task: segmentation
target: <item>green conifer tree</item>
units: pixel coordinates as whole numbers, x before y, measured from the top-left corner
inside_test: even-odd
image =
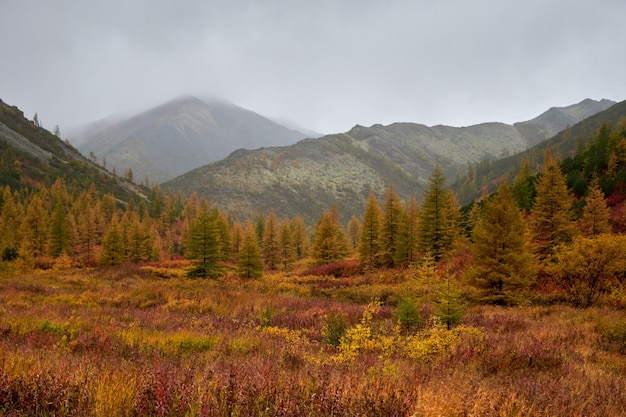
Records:
[[[262,276],[263,269],[263,265],[259,248],[257,234],[254,223],[248,222],[245,227],[243,236],[243,240],[237,264],[238,268],[238,274],[240,277],[248,279]]]
[[[206,278],[208,277],[213,278],[220,275],[220,269],[218,263],[221,257],[221,249],[216,216],[211,211],[206,200],[202,199],[195,217],[190,221],[186,244],[186,257],[194,261],[196,265],[189,273],[189,276]]]
[[[262,244],[262,251],[265,265],[268,270],[276,270],[282,261],[279,237],[279,226],[277,217],[274,211],[270,210],[265,220],[265,224],[263,229]]]
[[[403,222],[404,210],[403,203],[395,192],[392,184],[389,184],[385,191],[384,211],[382,219],[379,237],[380,245],[379,264],[385,267],[393,267],[396,263],[396,254],[398,247]]]
[[[99,260],[100,264],[109,266],[120,265],[124,263],[126,258],[124,245],[124,241],[121,228],[117,216],[114,215],[102,241],[102,252]]]
[[[482,300],[500,304],[514,303],[520,299],[533,282],[534,276],[532,266],[532,257],[528,251],[526,228],[522,215],[514,201],[510,188],[506,182],[502,182],[495,196],[486,203],[481,217],[473,232],[471,249],[473,256],[473,263],[468,272],[469,282],[478,289]]]
[[[429,185],[425,193],[420,214],[419,230],[420,248],[422,252],[429,252],[437,262],[451,250],[455,241],[459,234],[459,209],[457,205],[453,194],[445,186],[445,178],[439,166],[436,166],[433,171],[429,179]]]
[[[366,203],[365,211],[361,228],[361,234],[359,246],[359,253],[360,261],[366,265],[375,266],[380,252],[380,237],[381,229],[382,211],[374,193],[371,192]]]
[[[544,162],[541,174],[536,185],[537,195],[532,208],[530,225],[535,251],[540,261],[545,261],[551,258],[555,249],[559,244],[571,242],[575,232],[570,212],[571,202],[565,179],[556,160],[552,158],[549,147],[545,152]]]
[[[338,209],[334,207],[322,214],[317,225],[313,243],[311,249],[311,256],[314,264],[324,264],[345,259],[349,252],[349,244],[343,228],[339,222]]]

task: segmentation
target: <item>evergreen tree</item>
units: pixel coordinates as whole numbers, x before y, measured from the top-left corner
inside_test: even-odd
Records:
[[[125,254],[124,241],[121,228],[117,216],[113,216],[108,229],[104,236],[102,243],[102,252],[100,258],[100,264],[109,266],[120,265],[124,263],[125,259]]]
[[[592,183],[588,191],[587,197],[585,199],[585,204],[581,221],[581,227],[584,236],[590,237],[605,233],[609,233],[611,229],[609,222],[610,213],[604,195],[599,187],[597,179],[595,179]]]
[[[64,201],[59,197],[55,198],[53,211],[50,224],[49,254],[54,257],[70,254],[71,233],[66,206]]]
[[[395,265],[396,255],[403,218],[404,213],[402,201],[395,192],[392,184],[389,184],[385,191],[384,212],[383,214],[379,238],[380,242],[380,247],[379,264],[385,267],[392,267]]]
[[[348,223],[347,228],[348,237],[350,244],[350,248],[352,252],[356,252],[359,246],[361,230],[361,226],[358,218],[354,215],[353,215]]]
[[[552,158],[549,147],[545,152],[544,162],[541,174],[536,186],[537,195],[532,208],[530,225],[532,236],[532,240],[535,245],[535,250],[539,260],[544,261],[552,257],[555,247],[560,244],[570,242],[574,234],[574,227],[570,213],[571,202],[565,179],[557,162]]]
[[[232,259],[236,262],[238,261],[242,248],[244,235],[244,231],[243,227],[240,222],[236,222],[233,226],[231,232],[231,241]]]
[[[243,240],[237,264],[238,268],[238,274],[240,277],[248,279],[262,276],[263,268],[258,242],[257,233],[254,225],[249,221],[244,229]]]
[[[512,194],[516,203],[521,210],[528,212],[531,210],[535,196],[535,189],[534,178],[531,170],[529,158],[525,158],[522,168],[515,178],[513,187],[512,188]]]
[[[292,219],[290,223],[292,232],[293,242],[295,251],[296,259],[302,259],[307,256],[310,243],[309,236],[306,229],[306,226],[302,217],[301,216],[297,216]]]
[[[459,217],[459,209],[454,196],[451,191],[445,188],[445,178],[439,166],[436,166],[429,179],[429,185],[425,193],[422,205],[419,227],[420,245],[421,252],[429,252],[438,261],[451,250],[454,242],[459,233],[458,223]]]
[[[142,220],[139,214],[134,211],[126,211],[122,217],[121,226],[123,237],[125,250],[126,260],[134,263],[147,261],[151,258],[153,251],[153,241],[147,221],[147,219]]]
[[[402,223],[400,228],[400,232],[398,236],[398,243],[394,261],[397,264],[402,264],[406,262],[414,262],[417,258],[419,247],[419,207],[415,198],[415,196],[411,195],[405,207],[402,219]]]
[[[381,229],[382,211],[373,192],[371,192],[366,203],[365,211],[361,228],[361,234],[359,246],[359,256],[362,263],[373,266],[377,264],[377,259],[380,252],[380,237]]]
[[[19,252],[20,256],[28,262],[33,259],[43,255],[47,253],[49,234],[49,217],[47,209],[42,198],[39,194],[34,194],[26,210],[25,216],[21,225],[21,242]]]
[[[186,257],[196,262],[196,266],[189,272],[190,276],[200,277],[204,278],[211,277],[217,277],[220,273],[218,264],[221,254],[220,240],[216,223],[217,219],[212,214],[205,199],[202,199],[195,217],[190,221],[186,244]]]
[[[279,239],[279,229],[278,220],[276,214],[271,210],[266,218],[263,230],[262,243],[262,251],[265,265],[268,270],[276,270],[282,260]]]
[[[21,205],[18,202],[17,198],[12,194],[9,185],[3,189],[2,196],[2,204],[0,207],[0,249],[3,260],[12,260],[17,257],[18,249],[20,242],[20,233],[22,213]]]
[[[522,216],[514,201],[510,188],[506,182],[502,182],[499,189],[494,197],[486,203],[481,218],[473,231],[471,248],[473,256],[473,263],[467,274],[471,284],[480,290],[482,300],[502,304],[513,303],[531,286],[533,278],[532,258],[528,251],[525,224]]]
[[[349,252],[349,245],[342,226],[339,222],[336,206],[322,214],[317,225],[313,243],[311,249],[311,256],[315,264],[324,264],[345,259]]]
[[[293,239],[293,235],[290,222],[287,219],[281,222],[279,229],[278,236],[280,254],[280,258],[282,263],[283,269],[287,269],[294,261],[296,257],[296,253]]]
[[[95,205],[85,207],[78,215],[76,229],[76,239],[78,255],[83,261],[85,265],[90,266],[95,263],[95,248],[97,243],[98,225],[98,212],[97,207]]]

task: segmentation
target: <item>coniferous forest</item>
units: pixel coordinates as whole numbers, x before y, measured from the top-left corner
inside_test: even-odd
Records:
[[[431,173],[425,194],[402,199],[389,183],[381,200],[372,192],[360,213],[341,213],[334,205],[311,225],[301,216],[281,218],[272,211],[234,219],[215,202],[195,194],[184,196],[155,185],[141,195],[123,200],[111,193],[60,175],[52,181],[25,181],[26,174],[5,184],[0,193],[0,411],[2,415],[317,416],[433,416],[437,415],[614,416],[626,414],[626,130],[626,121],[604,126],[583,140],[575,153],[564,158],[547,148],[540,168],[527,161],[515,177],[495,180],[495,192],[462,207],[438,166]]]

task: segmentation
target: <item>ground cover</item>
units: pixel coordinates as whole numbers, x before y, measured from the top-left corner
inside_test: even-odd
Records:
[[[12,416],[38,415],[153,416],[436,416],[501,416],[617,416],[626,414],[626,312],[606,306],[581,309],[559,304],[510,307],[465,305],[463,319],[449,330],[437,314],[434,294],[442,287],[440,282],[410,282],[410,271],[385,271],[348,278],[270,274],[251,282],[232,277],[215,280],[190,279],[150,267],[123,266],[112,268],[82,269],[19,274],[5,270],[0,277],[0,414]],[[404,327],[398,324],[398,302],[411,287],[421,319]]]

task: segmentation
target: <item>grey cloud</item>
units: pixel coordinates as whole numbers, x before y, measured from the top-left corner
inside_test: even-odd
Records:
[[[617,0],[551,1],[402,1],[287,1],[220,1],[110,0],[106,2],[7,0],[0,14],[0,36],[7,41],[0,43],[0,53],[4,63],[0,80],[0,98],[24,109],[27,115],[38,112],[46,126],[80,124],[122,110],[147,108],[182,94],[216,95],[266,115],[291,119],[303,126],[325,132],[343,131],[358,123],[364,125],[402,121],[463,125],[495,120],[510,122],[532,117],[549,106],[570,104],[587,97],[620,100],[626,98],[626,85],[622,76],[626,58],[621,52],[626,33],[626,3]]]

